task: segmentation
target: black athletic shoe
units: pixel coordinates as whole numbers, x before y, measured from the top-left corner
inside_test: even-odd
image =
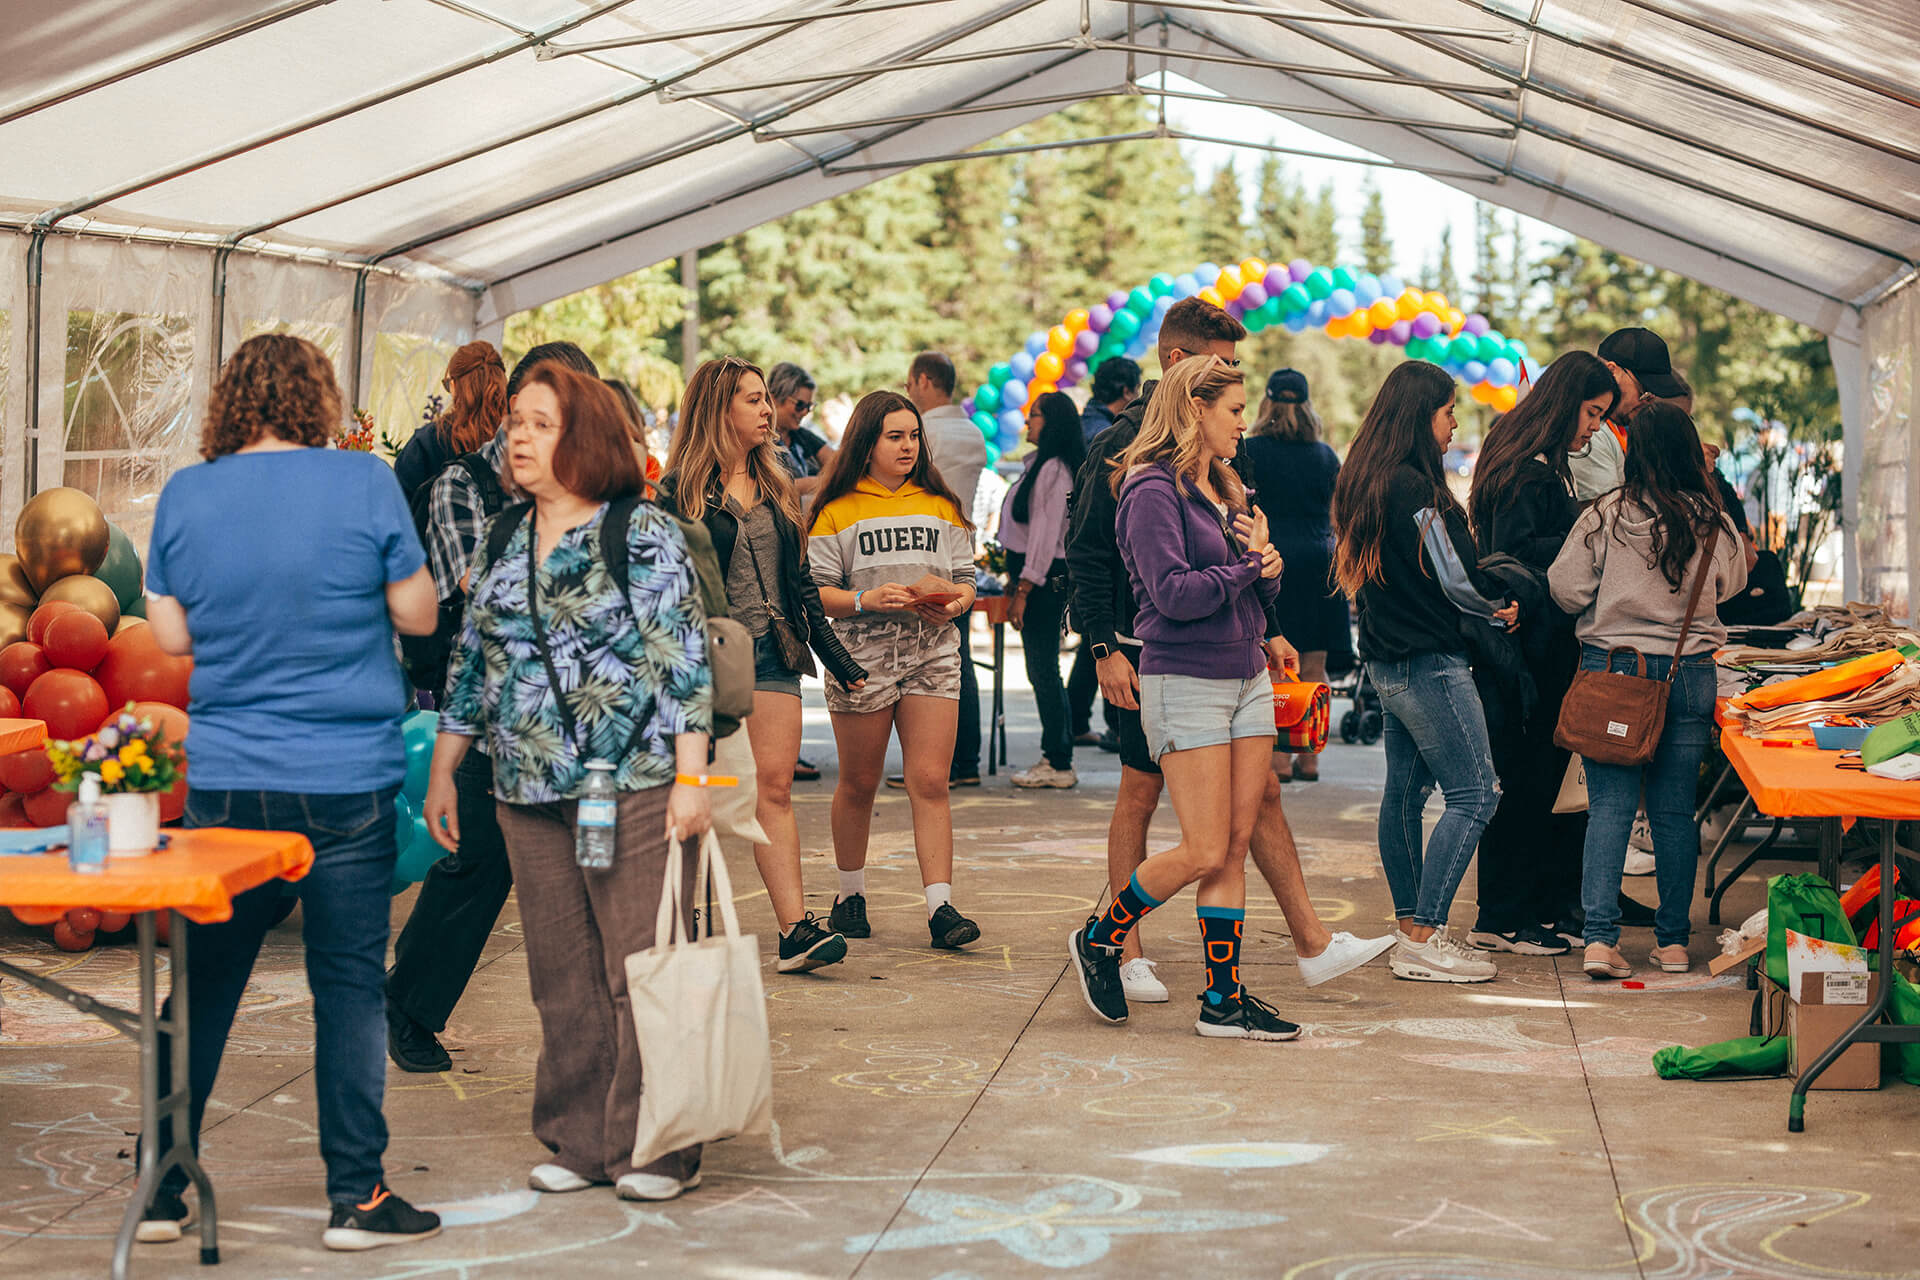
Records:
[[[776,968],[779,973],[802,972],[841,962],[847,954],[847,943],[840,933],[823,930],[812,913],[808,913],[803,919],[793,925],[787,934],[779,939],[779,957]]]
[[[1100,1019],[1118,1025],[1127,1021],[1128,1009],[1120,973],[1120,949],[1093,945],[1087,933],[1098,922],[1098,917],[1090,916],[1085,924],[1074,929],[1068,937],[1069,951],[1086,1004]]]
[[[1655,923],[1655,910],[1624,894],[1618,894],[1619,917],[1618,924],[1625,927],[1651,928]]]
[[[437,1214],[418,1210],[382,1185],[377,1187],[369,1201],[359,1204],[337,1202],[333,1204],[328,1227],[323,1233],[322,1242],[327,1249],[338,1251],[359,1251],[422,1240],[439,1234],[442,1222]]]
[[[973,787],[980,787],[981,781],[977,767],[970,769],[966,769],[950,774],[949,783],[950,789]]]
[[[956,950],[980,939],[980,930],[976,923],[961,915],[950,903],[943,903],[928,920],[932,946],[943,949]]]
[[[432,1032],[390,1003],[387,1007],[388,1035],[387,1039],[389,1056],[396,1066],[409,1073],[434,1073],[450,1071],[452,1063],[449,1055]]]
[[[1098,739],[1097,745],[1101,751],[1111,754],[1117,754],[1120,750],[1120,744],[1117,734],[1109,731],[1101,734]]]
[[[1557,956],[1570,952],[1570,944],[1559,934],[1529,925],[1516,930],[1504,931],[1476,928],[1467,935],[1469,945],[1482,950],[1507,952],[1520,955],[1543,956]]]
[[[1201,1011],[1195,1025],[1196,1033],[1202,1037],[1221,1038],[1237,1038],[1268,1042],[1292,1040],[1301,1034],[1301,1027],[1279,1017],[1277,1010],[1242,990],[1238,999],[1229,999],[1217,1004],[1209,1002],[1205,993],[1200,995]]]
[[[871,938],[871,928],[868,921],[864,894],[855,894],[836,901],[830,910],[829,930],[846,938]]]
[[[797,758],[794,770],[794,781],[809,781],[820,780],[821,772],[817,766],[803,758]]]
[[[135,1241],[142,1243],[167,1243],[179,1240],[185,1229],[196,1223],[195,1209],[186,1203],[180,1193],[163,1188],[157,1189],[136,1230]]]

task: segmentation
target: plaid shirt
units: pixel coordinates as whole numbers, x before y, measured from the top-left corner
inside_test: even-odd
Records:
[[[464,466],[449,465],[432,482],[426,543],[428,558],[438,597],[443,601],[459,593],[473,555],[481,542],[489,513],[484,510],[481,495]],[[499,471],[506,449],[506,431],[503,426],[478,452]]]

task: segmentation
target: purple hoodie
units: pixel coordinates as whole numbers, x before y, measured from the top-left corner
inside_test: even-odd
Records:
[[[1265,669],[1266,606],[1278,595],[1279,580],[1259,577],[1259,558],[1251,553],[1235,554],[1222,529],[1222,516],[1195,487],[1182,494],[1169,465],[1159,463],[1136,469],[1124,482],[1118,505],[1116,540],[1139,606],[1133,632],[1143,643],[1141,674],[1176,674],[1216,679],[1247,680]]]

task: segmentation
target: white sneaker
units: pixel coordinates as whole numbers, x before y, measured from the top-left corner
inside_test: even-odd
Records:
[[[528,1184],[531,1189],[547,1193],[568,1193],[586,1189],[593,1185],[591,1181],[572,1171],[554,1163],[544,1163],[535,1167],[529,1175]]]
[[[1169,1000],[1168,988],[1154,976],[1155,962],[1142,957],[1123,963],[1119,971],[1124,992],[1127,1002],[1164,1003]]]
[[[1318,955],[1311,957],[1297,955],[1297,965],[1304,985],[1311,987],[1330,981],[1370,962],[1394,947],[1397,938],[1392,934],[1373,939],[1361,939],[1347,932],[1333,932],[1329,945]]]
[[[701,1182],[701,1175],[697,1172],[690,1178],[684,1181],[664,1175],[633,1172],[619,1178],[615,1185],[616,1194],[620,1199],[640,1201],[664,1201],[673,1199],[685,1192],[697,1188]]]
[[[1396,946],[1390,961],[1391,972],[1397,977],[1417,981],[1460,983],[1488,982],[1498,974],[1493,962],[1453,941],[1446,928],[1438,929],[1426,942],[1417,942],[1396,928]]]
[[[1066,789],[1074,787],[1077,783],[1077,774],[1070,768],[1062,770],[1055,768],[1044,760],[1029,769],[1011,774],[1011,782],[1016,788],[1035,789],[1049,788]]]
[[[1650,823],[1646,812],[1642,809],[1636,815],[1630,831],[1629,848],[1650,854],[1654,847]]]
[[[1652,875],[1656,868],[1656,860],[1654,854],[1635,847],[1629,847],[1623,866],[1623,874],[1627,876],[1641,876]]]

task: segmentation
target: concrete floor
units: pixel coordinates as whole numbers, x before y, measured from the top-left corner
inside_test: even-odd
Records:
[[[880,799],[869,882],[876,936],[820,975],[767,978],[775,1043],[776,1133],[709,1149],[704,1187],[677,1202],[640,1208],[601,1190],[548,1198],[525,1189],[525,1172],[545,1155],[526,1129],[538,1040],[512,904],[446,1037],[457,1066],[445,1076],[389,1075],[390,1183],[445,1216],[447,1231],[427,1244],[356,1256],[326,1254],[305,993],[295,921],[271,937],[232,1041],[208,1121],[208,1165],[220,1194],[224,1276],[492,1280],[541,1274],[884,1278],[1245,1274],[1294,1278],[1794,1278],[1920,1275],[1920,1091],[1893,1081],[1877,1093],[1816,1093],[1804,1135],[1785,1133],[1786,1083],[1661,1083],[1650,1069],[1655,1048],[1744,1034],[1749,1000],[1738,979],[1705,976],[1712,934],[1696,911],[1696,974],[1648,977],[1642,990],[1587,981],[1574,960],[1505,958],[1495,983],[1456,989],[1395,981],[1381,963],[1314,991],[1299,985],[1283,919],[1255,878],[1245,970],[1249,987],[1308,1028],[1300,1042],[1276,1045],[1200,1040],[1190,1029],[1201,964],[1186,895],[1146,925],[1173,1003],[1138,1007],[1125,1028],[1096,1024],[1067,974],[1062,938],[1102,891],[1104,831],[1119,773],[1114,758],[1087,750],[1078,791],[1019,794],[1000,777],[956,796],[957,902],[985,931],[966,956],[927,950],[904,797]],[[134,1054],[100,1024],[8,983],[0,1064],[0,1276],[101,1276],[129,1186]],[[1379,748],[1334,747],[1321,782],[1285,790],[1322,918],[1364,935],[1391,927],[1371,829],[1383,771]],[[127,948],[68,956],[7,923],[0,952],[40,963],[93,994],[132,999]],[[834,884],[826,825],[832,773],[797,790],[811,898],[824,913]],[[201,1276],[191,1241],[139,1249],[136,1275]],[[733,859],[748,927],[772,928],[745,852]],[[1029,701],[1014,689],[1014,765],[1028,763],[1038,739]],[[809,714],[807,754],[830,766],[831,737],[820,712]],[[1735,921],[1762,904],[1758,875],[1728,898]],[[1471,873],[1453,912],[1461,929],[1473,921]],[[1628,931],[1629,957],[1651,945],[1647,932]],[[1175,839],[1164,808],[1153,845]]]

